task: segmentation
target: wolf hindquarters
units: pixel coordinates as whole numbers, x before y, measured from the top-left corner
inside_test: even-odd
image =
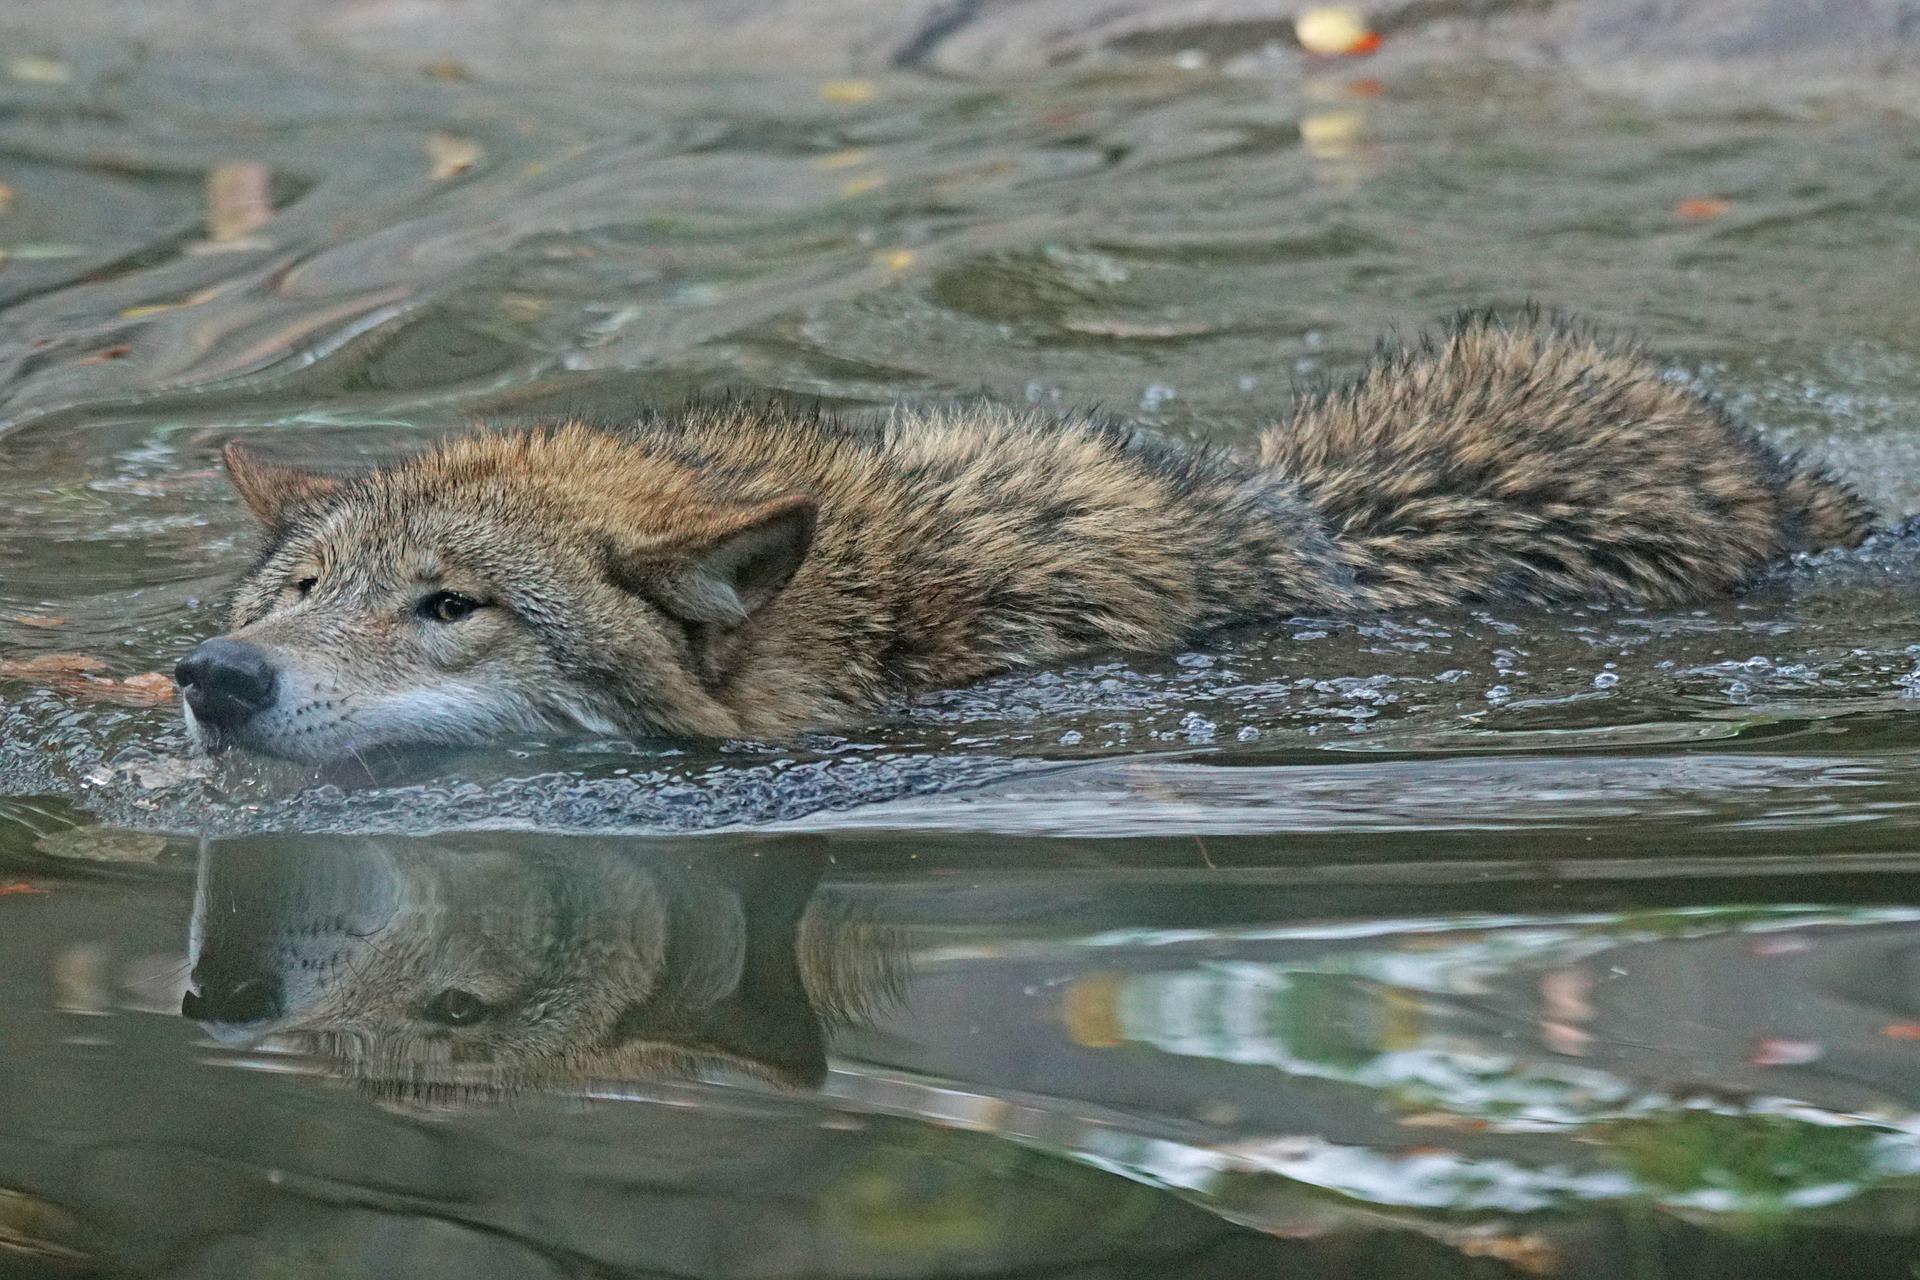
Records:
[[[1531,314],[1509,327],[1487,316],[1463,317],[1437,338],[1383,354],[1367,372],[1341,388],[1309,397],[1260,441],[1259,461],[1285,475],[1323,516],[1366,601],[1385,608],[1497,599],[1533,604],[1597,598],[1652,606],[1729,594],[1795,551],[1858,544],[1874,527],[1873,511],[1848,486],[1791,456],[1781,456],[1699,391],[1671,379],[1634,349],[1606,346],[1589,329]]]

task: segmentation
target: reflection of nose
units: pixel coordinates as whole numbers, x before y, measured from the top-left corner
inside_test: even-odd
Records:
[[[276,975],[246,964],[222,963],[216,959],[197,965],[192,975],[195,989],[189,989],[182,998],[181,1012],[184,1016],[204,1023],[249,1024],[272,1020],[282,1013],[282,987]]]
[[[196,717],[219,728],[237,728],[273,702],[278,673],[263,652],[252,645],[226,637],[218,637],[202,643],[177,663],[175,676],[184,698]]]

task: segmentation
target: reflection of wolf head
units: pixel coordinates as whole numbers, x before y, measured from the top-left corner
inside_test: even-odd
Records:
[[[192,985],[181,1009],[229,1044],[269,1041],[330,1056],[363,1080],[420,1093],[649,1077],[717,1066],[798,1087],[818,1083],[826,1070],[822,1020],[853,1019],[894,987],[893,961],[883,932],[810,904],[820,860],[805,853],[625,853],[581,840],[522,854],[479,836],[458,841],[318,842],[214,849],[203,859],[192,923]]]

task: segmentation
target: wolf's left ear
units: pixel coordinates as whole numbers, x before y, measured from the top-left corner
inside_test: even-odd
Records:
[[[338,477],[282,466],[264,461],[237,443],[228,443],[223,450],[223,457],[231,482],[251,512],[270,529],[280,529],[294,510],[318,501],[338,491],[344,482]]]
[[[668,612],[688,623],[731,627],[741,624],[779,593],[793,577],[811,547],[818,513],[816,501],[804,495],[791,495],[729,512],[714,531],[684,550],[635,585]]]

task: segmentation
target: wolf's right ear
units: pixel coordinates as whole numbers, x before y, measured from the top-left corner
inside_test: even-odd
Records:
[[[795,494],[743,507],[705,513],[703,526],[680,545],[652,549],[617,564],[616,579],[688,624],[726,630],[739,626],[784,589],[806,556],[812,544],[818,509],[813,498]]]
[[[231,483],[254,516],[270,529],[281,529],[292,512],[338,492],[344,482],[338,477],[282,466],[263,461],[237,443],[228,443],[223,450],[223,458]]]

